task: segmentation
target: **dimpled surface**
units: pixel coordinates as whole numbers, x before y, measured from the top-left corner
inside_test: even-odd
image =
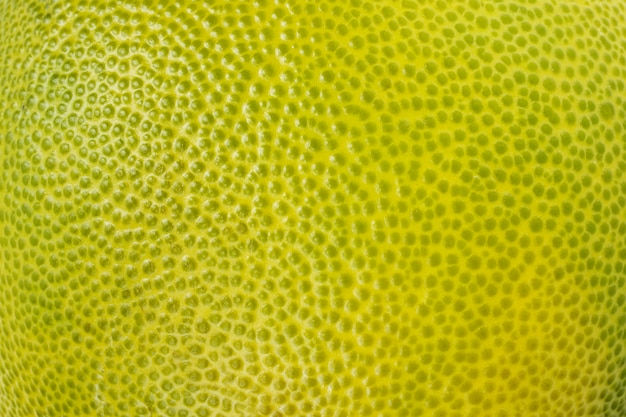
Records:
[[[105,416],[584,416],[625,417],[626,405],[626,1],[268,1],[94,1],[6,0],[0,2],[0,415],[8,417]]]

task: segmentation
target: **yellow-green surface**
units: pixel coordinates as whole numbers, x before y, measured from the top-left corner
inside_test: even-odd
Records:
[[[626,417],[626,1],[330,1],[130,1],[2,0],[0,6],[0,411],[2,417],[138,416],[547,416]]]

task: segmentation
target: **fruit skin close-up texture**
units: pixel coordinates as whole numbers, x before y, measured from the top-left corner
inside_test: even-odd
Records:
[[[4,417],[459,416],[626,417],[626,1],[472,0],[346,0],[156,1],[0,0],[0,416]]]

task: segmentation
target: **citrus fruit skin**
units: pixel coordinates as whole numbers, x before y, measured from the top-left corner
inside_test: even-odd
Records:
[[[2,0],[0,14],[0,415],[8,417],[105,416],[581,416],[626,417],[626,1],[264,1],[103,1]]]

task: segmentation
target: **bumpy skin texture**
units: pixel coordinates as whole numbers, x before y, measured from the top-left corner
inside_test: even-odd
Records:
[[[46,416],[626,416],[626,14],[625,1],[240,1],[95,1],[5,0],[0,3],[0,415],[7,417]]]

